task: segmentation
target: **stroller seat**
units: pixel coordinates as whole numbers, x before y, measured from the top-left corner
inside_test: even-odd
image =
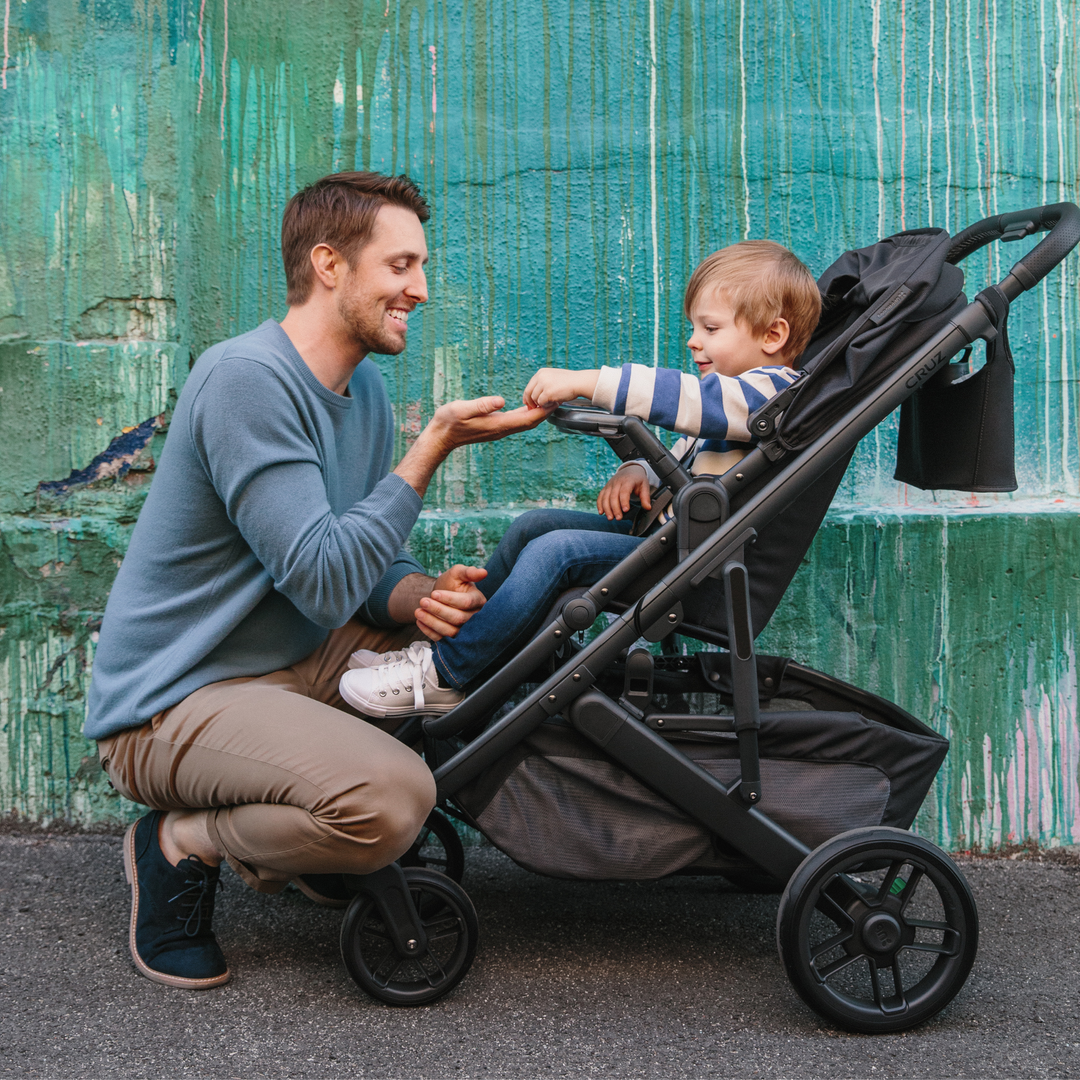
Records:
[[[653,879],[675,872],[713,873],[781,888],[776,937],[787,974],[802,1000],[841,1028],[869,1033],[905,1030],[940,1012],[963,986],[978,951],[978,911],[962,874],[945,853],[908,830],[949,748],[946,739],[886,699],[785,658],[756,655],[755,644],[810,547],[859,441],[898,407],[902,409],[896,477],[921,487],[1012,491],[1012,361],[1005,327],[1010,303],[1040,280],[1080,242],[1080,207],[1065,203],[985,219],[953,238],[941,229],[911,230],[842,256],[820,279],[824,317],[798,364],[805,374],[749,418],[758,445],[723,477],[691,478],[641,420],[592,409],[560,408],[549,419],[562,430],[605,439],[620,459],[644,458],[673,493],[672,517],[594,586],[566,600],[522,651],[443,717],[406,720],[395,736],[422,749],[436,780],[441,811],[474,827],[525,867],[557,877]],[[342,929],[342,949],[351,973],[374,996],[398,1004],[434,1000],[464,977],[475,949],[476,917],[463,891],[428,868],[394,869],[351,882],[357,892]],[[1042,230],[1050,233],[1001,280],[967,301],[958,262],[989,242],[1017,240]],[[951,360],[979,339],[987,341],[987,363],[975,376]],[[688,655],[669,647],[675,634],[720,649]],[[444,816],[432,818],[446,850],[461,844]]]

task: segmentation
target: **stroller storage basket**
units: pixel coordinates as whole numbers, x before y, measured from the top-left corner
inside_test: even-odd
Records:
[[[544,724],[456,795],[455,801],[494,844],[525,868],[557,878],[650,880],[682,870],[745,872],[754,865],[610,760],[602,751],[558,719]],[[760,733],[761,775],[767,798],[761,809],[811,849],[852,828],[882,825],[909,827],[948,750],[948,741],[893,704],[786,659],[759,656],[760,668],[775,689],[763,687]],[[665,731],[665,716],[654,713],[653,726],[697,764],[728,786],[739,780],[739,756],[734,731]],[[680,695],[714,693],[728,682],[727,653],[700,653],[679,683]],[[691,719],[670,717],[668,727],[686,727]]]

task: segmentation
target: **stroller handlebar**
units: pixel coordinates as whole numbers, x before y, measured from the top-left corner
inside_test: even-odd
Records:
[[[1070,253],[1080,240],[1080,208],[1069,201],[986,218],[970,226],[954,238],[948,256],[948,262],[956,264],[978,249],[996,240],[1007,242],[1019,240],[1038,232],[1048,231],[1049,235],[1017,262],[1002,286],[1010,300],[1025,290],[1030,290]]]

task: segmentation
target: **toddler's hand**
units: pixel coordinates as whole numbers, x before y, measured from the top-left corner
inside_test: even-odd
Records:
[[[597,370],[570,370],[551,368],[541,368],[532,376],[523,393],[523,403],[530,408],[552,408],[580,396],[592,399],[599,373]]]
[[[636,494],[643,509],[647,510],[651,509],[650,486],[646,471],[640,465],[633,465],[621,469],[612,477],[598,495],[597,504],[599,513],[604,514],[608,520],[622,520],[624,514],[629,513],[631,497]]]

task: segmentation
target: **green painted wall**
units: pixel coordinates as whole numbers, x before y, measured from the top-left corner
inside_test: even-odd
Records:
[[[442,399],[489,390],[515,397],[536,364],[684,363],[681,288],[702,254],[747,235],[789,243],[819,273],[843,250],[902,228],[934,224],[955,231],[985,214],[1080,197],[1080,103],[1077,0],[834,0],[823,4],[578,0],[412,0],[12,0],[5,4],[0,114],[0,811],[86,823],[131,815],[99,780],[91,747],[79,734],[96,626],[190,361],[208,344],[285,312],[276,237],[283,205],[297,187],[337,167],[410,172],[432,200],[430,304],[413,322],[408,352],[381,360],[406,443]],[[950,734],[954,748],[919,827],[957,847],[1026,839],[1079,843],[1076,635],[1080,612],[1078,261],[1076,256],[1014,310],[1020,493],[975,499],[910,491],[892,482],[895,420],[864,440],[816,548],[762,642],[890,696]],[[531,505],[588,506],[613,464],[604,444],[565,437],[547,427],[524,438],[456,453],[435,483],[412,547],[430,565],[489,552],[514,512]],[[970,293],[1011,264],[1009,248],[969,259]],[[55,484],[88,465],[121,435],[94,479]]]

